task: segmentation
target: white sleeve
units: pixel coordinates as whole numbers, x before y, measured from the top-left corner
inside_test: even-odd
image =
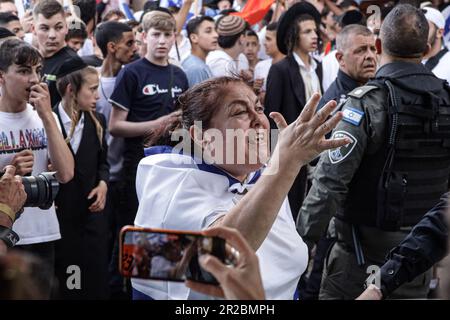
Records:
[[[228,76],[232,76],[232,66],[230,66],[230,62],[225,59],[215,59],[211,61],[207,61],[207,65],[208,65],[214,77]]]
[[[137,178],[136,183],[139,202],[139,206],[135,222],[136,226],[181,230],[191,230],[196,231],[204,229],[210,225],[220,217],[227,213],[233,205],[232,201],[227,202],[216,195],[203,185],[199,185],[198,181],[209,174],[195,169],[189,169],[171,168],[154,165],[142,165],[142,162],[138,168]]]

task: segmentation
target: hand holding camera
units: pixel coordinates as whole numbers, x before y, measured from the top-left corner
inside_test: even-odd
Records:
[[[0,211],[4,213],[10,217],[13,223],[14,222],[16,213],[21,210],[27,198],[26,192],[19,176],[15,176],[16,168],[11,165],[7,165],[5,169],[4,173],[0,173]]]
[[[16,174],[23,176],[27,175],[31,173],[33,169],[34,159],[34,155],[32,151],[27,149],[19,152],[20,153],[15,154],[13,159],[11,163],[16,169]]]

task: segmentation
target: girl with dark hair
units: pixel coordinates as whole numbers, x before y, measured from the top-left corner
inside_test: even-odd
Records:
[[[156,146],[146,149],[146,157],[139,164],[136,180],[136,186],[139,204],[135,225],[141,227],[187,230],[199,230],[219,225],[238,229],[258,254],[267,299],[292,299],[300,276],[305,271],[308,259],[307,247],[296,231],[295,225],[286,196],[301,167],[326,149],[333,148],[346,144],[348,140],[341,139],[325,140],[324,135],[334,127],[341,118],[340,113],[327,120],[336,103],[331,101],[321,111],[314,115],[320,96],[315,94],[296,121],[288,126],[281,114],[275,112],[270,115],[281,130],[273,155],[269,161],[269,122],[264,113],[264,109],[251,88],[243,80],[227,77],[219,77],[197,84],[178,98],[178,107],[181,111],[181,116],[161,132],[173,146]],[[186,299],[211,298],[196,293],[179,283],[132,279],[134,298],[173,299]],[[180,143],[174,140],[181,135],[184,140]]]
[[[107,160],[107,145],[105,139],[105,131],[106,125],[104,116],[95,112],[96,102],[99,98],[98,93],[99,78],[96,70],[86,65],[80,58],[76,56],[66,61],[58,71],[57,76],[57,88],[62,97],[62,101],[55,107],[55,112],[58,116],[64,135],[75,159],[75,171],[74,178],[68,183],[61,185],[59,192],[55,201],[61,230],[62,238],[56,245],[56,274],[59,280],[60,298],[67,299],[107,299],[107,233],[106,218],[103,213],[106,197],[109,174],[109,166]]]

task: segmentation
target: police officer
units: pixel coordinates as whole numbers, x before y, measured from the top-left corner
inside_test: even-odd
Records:
[[[450,169],[450,92],[444,81],[437,78],[420,63],[423,56],[429,49],[427,45],[428,24],[422,12],[411,5],[403,4],[394,8],[384,21],[376,43],[377,51],[381,53],[380,68],[377,72],[374,80],[367,85],[353,90],[343,108],[344,118],[333,132],[333,137],[346,137],[352,140],[348,145],[323,153],[314,175],[313,185],[301,208],[297,222],[299,233],[311,248],[323,233],[332,215],[336,215],[335,224],[338,240],[333,246],[326,260],[320,295],[320,299],[355,299],[363,290],[363,284],[373,266],[382,264],[387,253],[401,241],[447,189]],[[413,298],[426,298],[431,272],[427,272],[394,291],[390,297]]]
[[[336,78],[324,94],[319,103],[318,108],[324,106],[328,101],[333,100],[342,104],[346,101],[347,94],[356,88],[366,83],[369,79],[374,77],[376,70],[376,57],[375,36],[367,27],[357,24],[351,24],[344,27],[337,36],[336,41],[337,50],[335,54],[339,65],[339,70]],[[335,237],[324,235],[319,241],[315,251],[313,267],[309,276],[304,275],[299,286],[300,300],[317,300],[319,293],[323,269],[324,258],[330,247],[335,241]],[[329,235],[335,234],[331,231]]]
[[[356,88],[367,83],[369,79],[374,77],[377,65],[376,58],[375,37],[371,31],[366,27],[358,24],[352,24],[344,27],[341,32],[337,35],[336,42],[337,51],[336,52],[336,59],[339,64],[339,70],[336,78],[324,94],[319,102],[318,109],[331,100],[335,100],[338,104],[345,101],[347,94]]]

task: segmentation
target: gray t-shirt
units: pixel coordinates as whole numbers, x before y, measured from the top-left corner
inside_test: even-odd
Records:
[[[106,133],[106,139],[108,146],[108,155],[107,159],[109,163],[110,167],[110,181],[117,181],[121,180],[119,174],[122,168],[123,162],[123,157],[124,139],[120,137],[114,137],[110,135],[109,130]],[[100,77],[100,82],[98,90],[99,94],[99,100],[97,100],[96,108],[97,112],[101,113],[105,116],[107,125],[109,124],[109,121],[112,107],[110,102],[108,100],[112,93],[115,85],[116,77]]]
[[[196,56],[191,54],[182,62],[182,67],[185,72],[188,79],[189,87],[191,87],[196,84],[204,81],[212,77],[212,73],[210,69],[203,60]]]

